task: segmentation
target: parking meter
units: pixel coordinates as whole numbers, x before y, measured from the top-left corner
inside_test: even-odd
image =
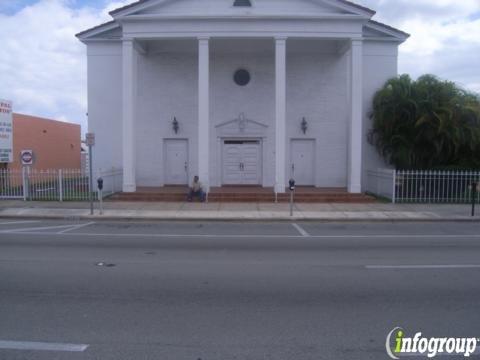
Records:
[[[295,189],[295,181],[294,179],[290,179],[289,182],[289,187],[290,191],[294,191]]]
[[[98,190],[103,190],[103,180],[101,177],[97,179],[97,184]]]
[[[103,213],[103,196],[102,192],[103,188],[103,180],[100,176],[97,180],[97,187],[99,192],[98,195],[100,203],[100,215],[104,214]]]
[[[295,181],[294,179],[290,179],[289,181],[290,199],[290,216],[293,216],[293,201],[295,186]]]

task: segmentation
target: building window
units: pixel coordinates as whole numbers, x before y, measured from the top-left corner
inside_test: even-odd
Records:
[[[243,69],[240,69],[236,71],[234,75],[234,80],[237,85],[241,86],[245,86],[249,83],[251,78],[250,74],[247,70]]]

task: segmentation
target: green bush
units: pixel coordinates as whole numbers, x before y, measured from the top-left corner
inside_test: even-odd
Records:
[[[453,82],[440,80],[432,75],[424,75],[414,81],[406,74],[388,81],[382,89],[377,92],[374,98],[371,117],[373,121],[373,127],[369,135],[369,141],[389,163],[399,169],[470,168],[480,168],[480,100],[479,96],[460,88]]]

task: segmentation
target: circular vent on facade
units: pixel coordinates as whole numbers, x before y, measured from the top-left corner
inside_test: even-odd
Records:
[[[248,84],[249,83],[251,78],[250,74],[247,70],[243,69],[240,69],[236,71],[234,75],[234,80],[236,84],[240,86],[244,86]]]

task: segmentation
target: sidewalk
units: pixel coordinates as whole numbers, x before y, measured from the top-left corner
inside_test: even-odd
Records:
[[[0,200],[0,218],[18,218],[85,219],[126,220],[130,219],[145,220],[218,220],[241,221],[309,220],[326,221],[480,221],[480,205],[476,211],[476,217],[470,217],[471,205],[463,204],[392,204],[384,203],[362,204],[308,204],[300,203],[295,205],[294,216],[290,217],[288,204],[260,203],[203,203],[114,202],[110,201],[104,202],[104,215],[99,215],[99,204],[95,202],[95,215],[91,216],[88,202],[26,202],[18,200]]]

